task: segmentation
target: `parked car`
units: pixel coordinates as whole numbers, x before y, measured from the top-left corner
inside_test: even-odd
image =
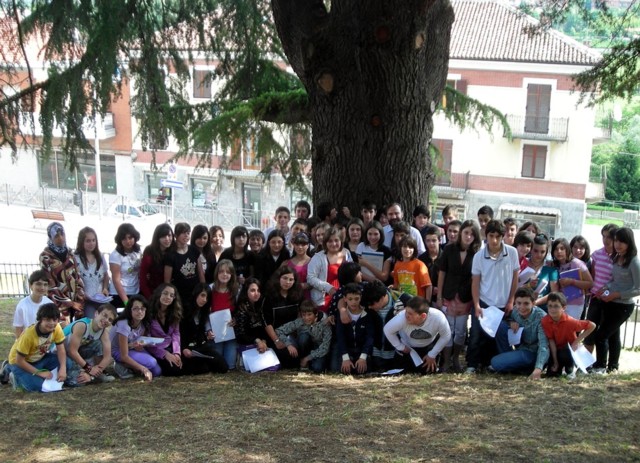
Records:
[[[115,203],[108,209],[107,214],[109,216],[119,218],[126,220],[136,219],[160,223],[161,222],[166,222],[166,215],[162,213],[155,207],[149,203],[141,202],[131,202],[121,203]]]

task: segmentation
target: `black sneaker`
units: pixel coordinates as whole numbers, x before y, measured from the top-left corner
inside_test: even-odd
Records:
[[[8,360],[4,360],[0,366],[0,384],[4,385],[9,383],[9,378],[10,372],[8,366],[9,365]]]

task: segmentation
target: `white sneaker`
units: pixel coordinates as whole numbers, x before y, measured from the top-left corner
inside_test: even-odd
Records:
[[[111,382],[115,380],[115,378],[114,376],[102,373],[101,375],[95,377],[95,382],[100,383],[104,383]]]
[[[15,377],[13,372],[12,371],[9,375],[9,382],[14,390],[18,390],[18,386],[16,382]]]
[[[606,368],[594,368],[591,370],[591,374],[596,375],[604,375],[607,373]]]
[[[476,372],[476,368],[474,367],[467,367],[465,371],[464,370],[464,374],[475,374]]]
[[[572,380],[575,379],[576,375],[576,373],[574,369],[573,371],[572,371],[566,375],[568,380]]]

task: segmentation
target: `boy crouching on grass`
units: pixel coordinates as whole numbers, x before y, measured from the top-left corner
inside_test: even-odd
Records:
[[[431,310],[428,302],[425,298],[417,296],[409,300],[405,309],[390,320],[384,327],[384,334],[396,350],[395,364],[396,368],[402,368],[406,371],[423,373],[436,372],[437,365],[436,358],[452,337],[449,324],[444,313],[436,309]],[[416,366],[410,354],[412,348],[424,362]]]
[[[576,350],[587,336],[595,329],[596,325],[588,320],[576,320],[565,313],[567,302],[565,295],[559,292],[552,292],[548,295],[547,304],[548,314],[541,321],[542,327],[549,341],[550,360],[546,376],[551,377],[562,375],[563,368],[570,378],[575,377],[573,358],[569,349]],[[576,333],[580,333],[579,337]]]
[[[374,317],[378,317],[375,312],[367,312],[361,304],[361,291],[358,283],[349,283],[342,287],[342,291],[346,304],[346,308],[340,310],[349,318],[346,322],[342,320],[343,315],[336,321],[336,333],[338,350],[342,360],[340,371],[345,374],[363,374],[371,369],[371,361],[376,327]]]
[[[53,303],[46,303],[39,307],[36,318],[36,323],[26,328],[19,338],[15,341],[9,355],[9,362],[10,380],[14,389],[35,392],[41,391],[44,380],[53,378],[52,370],[59,368],[57,381],[62,382],[66,380],[66,353],[64,345],[64,335],[59,323],[60,315],[58,307]],[[56,353],[49,352],[53,343],[57,346]]]
[[[276,334],[286,345],[289,356],[295,359],[300,358],[300,368],[305,369],[309,368],[316,373],[324,372],[326,359],[331,343],[331,330],[328,325],[318,318],[318,310],[311,301],[302,301],[300,308],[300,317],[276,329]]]
[[[65,385],[70,386],[80,386],[94,381],[103,382],[113,381],[115,377],[104,374],[104,369],[112,363],[111,348],[109,330],[117,316],[116,308],[110,304],[102,304],[97,309],[93,319],[85,317],[77,320],[64,328],[65,342],[67,353],[67,367],[68,375]]]

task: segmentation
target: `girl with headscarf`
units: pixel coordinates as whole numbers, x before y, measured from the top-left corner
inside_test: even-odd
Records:
[[[52,222],[47,228],[48,243],[39,258],[42,268],[49,274],[49,285],[48,296],[57,305],[61,312],[61,322],[81,318],[83,314],[84,293],[83,284],[71,249],[67,247],[64,227],[58,222]]]

